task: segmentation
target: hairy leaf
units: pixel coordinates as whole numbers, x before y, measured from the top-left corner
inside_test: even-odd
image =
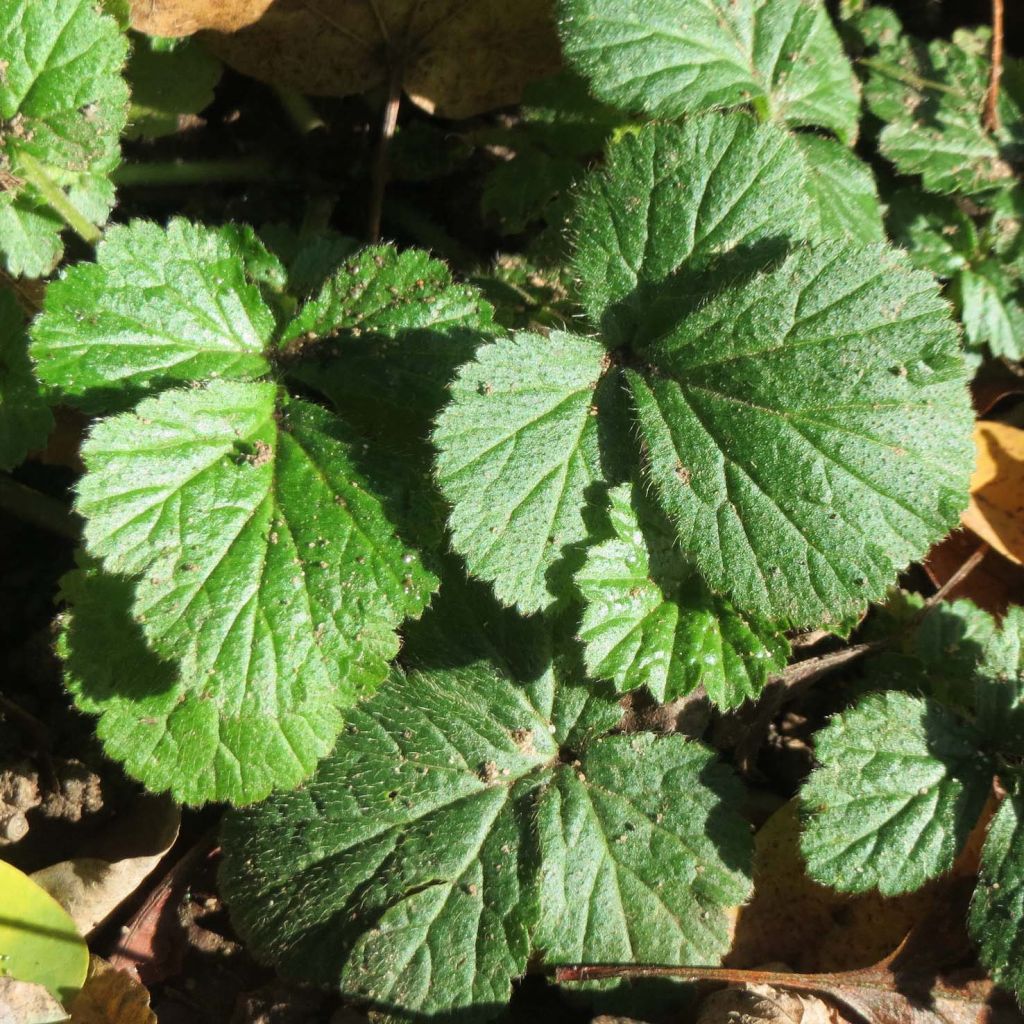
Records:
[[[31,448],[42,447],[53,425],[52,415],[42,397],[28,356],[24,317],[16,300],[10,292],[0,290],[0,470],[11,469],[22,461]]]
[[[574,262],[583,305],[611,348],[631,339],[650,316],[650,287],[673,277],[683,268],[702,269],[731,257],[741,264],[752,259],[755,266],[790,240],[804,238],[813,230],[813,216],[802,184],[806,169],[792,136],[772,126],[759,126],[745,114],[698,116],[680,126],[651,126],[622,138],[609,148],[606,169],[585,179],[572,223],[575,246]]]
[[[879,138],[879,149],[903,175],[920,174],[925,190],[946,194],[960,193],[983,197],[1014,183],[1012,164],[1024,149],[1024,78],[1015,61],[1008,60],[998,101],[1000,127],[994,132],[986,131],[981,114],[989,78],[984,41],[971,33],[961,31],[952,41],[934,40],[926,45],[906,36],[887,46],[882,58],[872,63],[867,98],[873,112],[887,122]]]
[[[1016,361],[1024,356],[1024,280],[1010,268],[996,259],[988,259],[960,272],[955,282],[955,290],[967,339],[973,347],[987,346],[994,356]]]
[[[338,747],[304,789],[228,817],[223,838],[226,856],[221,876],[234,921],[249,943],[289,976],[332,985],[392,1012],[478,1019],[492,1016],[508,1001],[512,979],[522,973],[532,952],[554,961],[615,951],[616,959],[709,962],[728,948],[727,909],[749,895],[750,831],[733,809],[737,782],[706,750],[678,736],[597,738],[572,765],[562,762],[553,723],[521,687],[511,684],[483,663],[465,669],[393,677],[379,693],[352,712]],[[600,930],[586,927],[595,911],[602,913]]]
[[[747,866],[749,835],[736,814],[725,811],[742,800],[736,781],[705,748],[677,736],[640,735],[607,737],[596,741],[582,755],[577,771],[561,769],[540,800],[537,811],[541,853],[541,916],[535,940],[549,962],[615,962],[704,963],[721,958],[731,945],[730,927],[722,908],[739,905],[750,894]]]
[[[648,511],[642,522],[633,488],[626,486],[611,491],[609,513],[613,536],[588,548],[586,560],[575,579],[586,603],[580,628],[588,671],[596,677],[612,679],[621,691],[646,686],[658,702],[668,701],[703,685],[713,703],[731,708],[759,694],[771,672],[784,666],[789,649],[785,638],[765,626],[745,621],[726,600],[712,596],[694,571],[678,556],[670,527],[660,529]]]
[[[660,503],[676,524],[686,556],[692,558],[714,591],[728,594],[740,610],[796,625],[839,621],[883,593],[899,571],[957,523],[973,459],[967,438],[971,416],[954,327],[930,277],[910,269],[904,255],[880,246],[855,251],[834,245],[796,252],[779,268],[723,289],[648,348],[654,371],[628,373],[649,469]]]
[[[975,707],[975,675],[995,629],[994,617],[967,600],[943,602],[926,607],[924,599],[913,593],[895,591],[865,626],[864,641],[881,641],[885,646],[881,652],[868,660],[866,672],[867,685],[877,688],[897,688],[934,698],[961,711],[973,714]]]
[[[119,161],[119,135],[125,123],[128,91],[120,73],[127,53],[127,42],[116,21],[93,0],[0,0],[0,255],[7,270],[14,275],[40,276],[50,272],[63,252],[59,236],[65,221],[47,205],[42,178],[77,207],[85,220],[102,225],[113,203],[113,188],[106,177]]]
[[[42,381],[62,400],[94,412],[127,406],[140,395],[178,383],[216,378],[249,378],[264,375],[270,367],[263,353],[275,330],[275,319],[254,282],[261,261],[273,260],[249,230],[232,227],[213,229],[176,219],[166,229],[143,220],[109,229],[97,253],[97,263],[75,265],[47,289],[44,311],[32,326],[33,353]]]
[[[810,0],[560,0],[562,48],[571,65],[589,80],[596,96],[623,109],[640,111],[664,118],[751,102],[776,120],[793,125],[816,125],[828,128],[845,140],[855,136],[859,109],[858,85],[823,3]]]
[[[280,797],[227,821],[224,839],[227,858],[221,875],[235,924],[264,956],[270,956],[285,975],[330,984],[406,1012],[437,1013],[478,1005],[483,1015],[508,1001],[511,979],[524,970],[537,909],[536,885],[530,877],[529,798],[548,778],[557,748],[544,723],[520,692],[483,667],[438,675],[394,676],[373,700],[352,711],[340,744],[301,793]],[[304,897],[311,887],[319,894],[313,902]]]
[[[480,348],[474,361],[461,368],[452,387],[452,400],[438,419],[432,438],[438,450],[437,477],[443,493],[452,505],[450,520],[454,546],[466,559],[471,573],[493,582],[498,599],[528,612],[548,606],[558,594],[558,582],[550,574],[569,547],[585,540],[584,505],[591,487],[602,478],[595,404],[599,381],[606,366],[606,353],[598,341],[553,331],[548,337],[524,333]]]
[[[212,102],[215,88],[221,76],[222,66],[199,42],[137,35],[133,39],[133,49],[125,72],[131,89],[131,103],[125,135],[130,138],[157,138],[177,132],[182,118],[199,113]]]
[[[977,726],[986,744],[1000,753],[1017,757],[1024,755],[1024,607],[1012,606],[1008,610],[999,629],[987,636],[982,658],[976,670]]]
[[[177,667],[178,700],[134,725],[131,743],[161,764],[153,769],[183,802],[257,800],[276,786],[296,785],[326,751],[341,722],[338,712],[382,681],[399,645],[393,631],[406,615],[421,612],[436,581],[397,540],[380,504],[355,466],[348,429],[320,408],[281,396],[273,383],[220,382],[191,391],[171,391],[97,425],[82,450],[87,469],[79,488],[78,508],[86,518],[87,550],[102,559],[105,570],[137,580],[131,613],[154,650]],[[196,751],[183,762],[175,733],[185,725],[203,740],[188,744]]]
[[[409,444],[422,440],[441,405],[457,367],[471,357],[478,344],[496,331],[491,305],[483,301],[475,288],[453,282],[448,266],[418,250],[397,251],[393,246],[363,248],[332,275],[283,332],[281,344],[287,353],[288,376],[320,391],[350,420],[375,435]]]
[[[823,240],[847,238],[857,243],[868,244],[885,240],[881,209],[874,177],[869,166],[841,143],[815,135],[802,133],[794,136],[805,160],[808,193],[818,225],[818,234]]]
[[[912,189],[900,189],[892,194],[888,202],[887,226],[894,242],[909,251],[914,265],[947,279],[955,276],[977,255],[979,246],[978,231],[972,219],[953,200]]]
[[[980,959],[996,983],[1014,991],[1019,1002],[1024,1001],[1024,797],[1014,794],[1003,801],[989,827],[982,852],[978,884],[973,897],[968,923],[969,930],[979,949]]]
[[[977,734],[937,703],[898,692],[873,694],[831,721],[817,736],[815,751],[820,765],[810,776],[801,793],[807,820],[801,843],[811,877],[842,891],[858,892],[876,888],[885,896],[912,891],[949,868],[978,820],[991,786],[992,764],[979,750]]]

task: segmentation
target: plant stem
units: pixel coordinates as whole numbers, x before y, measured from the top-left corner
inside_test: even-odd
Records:
[[[403,77],[403,71],[400,65],[396,65],[391,75],[388,96],[384,110],[373,175],[368,236],[371,244],[376,244],[380,238],[382,212],[388,172],[388,160],[390,145],[396,129],[401,100]]]
[[[986,97],[984,125],[987,130],[994,132],[1000,128],[998,104],[1000,82],[1002,74],[1004,34],[1004,0],[992,0],[992,23],[993,30],[990,77]]]
[[[940,82],[924,78],[879,58],[861,57],[857,62],[868,68],[902,83],[922,91],[928,90],[946,93],[957,97],[964,98],[961,91]]]
[[[17,160],[19,173],[23,174],[26,181],[33,185],[49,205],[83,241],[91,245],[97,244],[102,238],[102,233],[71,201],[66,194],[49,176],[41,164],[29,153],[20,151]]]
[[[116,185],[130,187],[149,187],[203,184],[223,182],[270,181],[280,177],[273,164],[261,157],[250,158],[211,160],[189,162],[175,161],[161,161],[122,165],[113,172],[112,179]]]
[[[315,131],[326,127],[326,123],[316,111],[307,97],[296,90],[283,86],[275,86],[274,91],[284,110],[300,135],[307,135]]]
[[[77,542],[81,535],[80,519],[62,503],[25,485],[5,474],[0,474],[0,510],[25,522]]]

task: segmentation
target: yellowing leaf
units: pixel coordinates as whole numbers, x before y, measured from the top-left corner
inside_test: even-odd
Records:
[[[963,524],[1002,555],[1019,564],[1024,564],[1024,430],[997,422],[977,421],[974,432],[977,455],[976,467],[970,485],[971,497],[969,506],[962,518]]]
[[[213,4],[205,0],[133,0],[133,26],[161,35],[186,35],[206,28],[218,33],[207,38],[210,48],[233,68],[256,78],[288,86],[309,94],[343,96],[385,86],[396,75],[411,98],[428,111],[455,118],[468,117],[488,109],[517,102],[526,83],[556,71],[560,59],[550,0],[472,0],[275,0],[227,0]]]
[[[72,920],[53,898],[21,871],[6,862],[0,862],[0,973],[16,980],[43,985],[53,996],[66,1003],[83,986],[88,965],[88,951]]]

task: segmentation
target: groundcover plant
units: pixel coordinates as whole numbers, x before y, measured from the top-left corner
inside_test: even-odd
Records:
[[[976,413],[1016,433],[1024,336],[1024,75],[1001,2],[933,25],[916,12],[844,0],[575,0],[467,5],[446,0],[203,5],[179,0],[0,0],[0,495],[6,515],[64,535],[59,587],[41,583],[63,685],[46,700],[81,730],[95,763],[217,825],[219,891],[247,956],[389,1019],[484,1020],[507,1013],[519,979],[569,965],[734,966],[732,981],[758,981],[739,951],[761,894],[755,828],[780,806],[809,878],[842,893],[905,894],[965,871],[977,884],[949,927],[967,929],[977,961],[1009,996],[1024,1001],[1024,623],[1020,533],[950,556],[963,511],[1018,513],[1024,492],[1024,446],[993,454],[1004,496],[978,492]],[[641,1000],[613,979],[576,985],[567,973],[537,1015]],[[637,1015],[678,1015],[685,995],[674,985],[636,1005]],[[777,770],[787,714],[806,725],[793,770]],[[33,721],[16,681],[0,693],[10,723]],[[979,1019],[996,995],[982,982],[959,998]],[[1010,581],[995,595],[975,582],[986,558]],[[797,988],[850,1004],[803,973]],[[53,501],[71,483],[73,510]]]

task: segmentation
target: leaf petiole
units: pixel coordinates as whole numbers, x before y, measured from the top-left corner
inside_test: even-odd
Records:
[[[97,244],[102,238],[102,233],[71,201],[66,194],[50,177],[42,165],[29,153],[21,151],[18,156],[18,167],[25,180],[35,187],[47,203],[83,240],[91,245]]]

